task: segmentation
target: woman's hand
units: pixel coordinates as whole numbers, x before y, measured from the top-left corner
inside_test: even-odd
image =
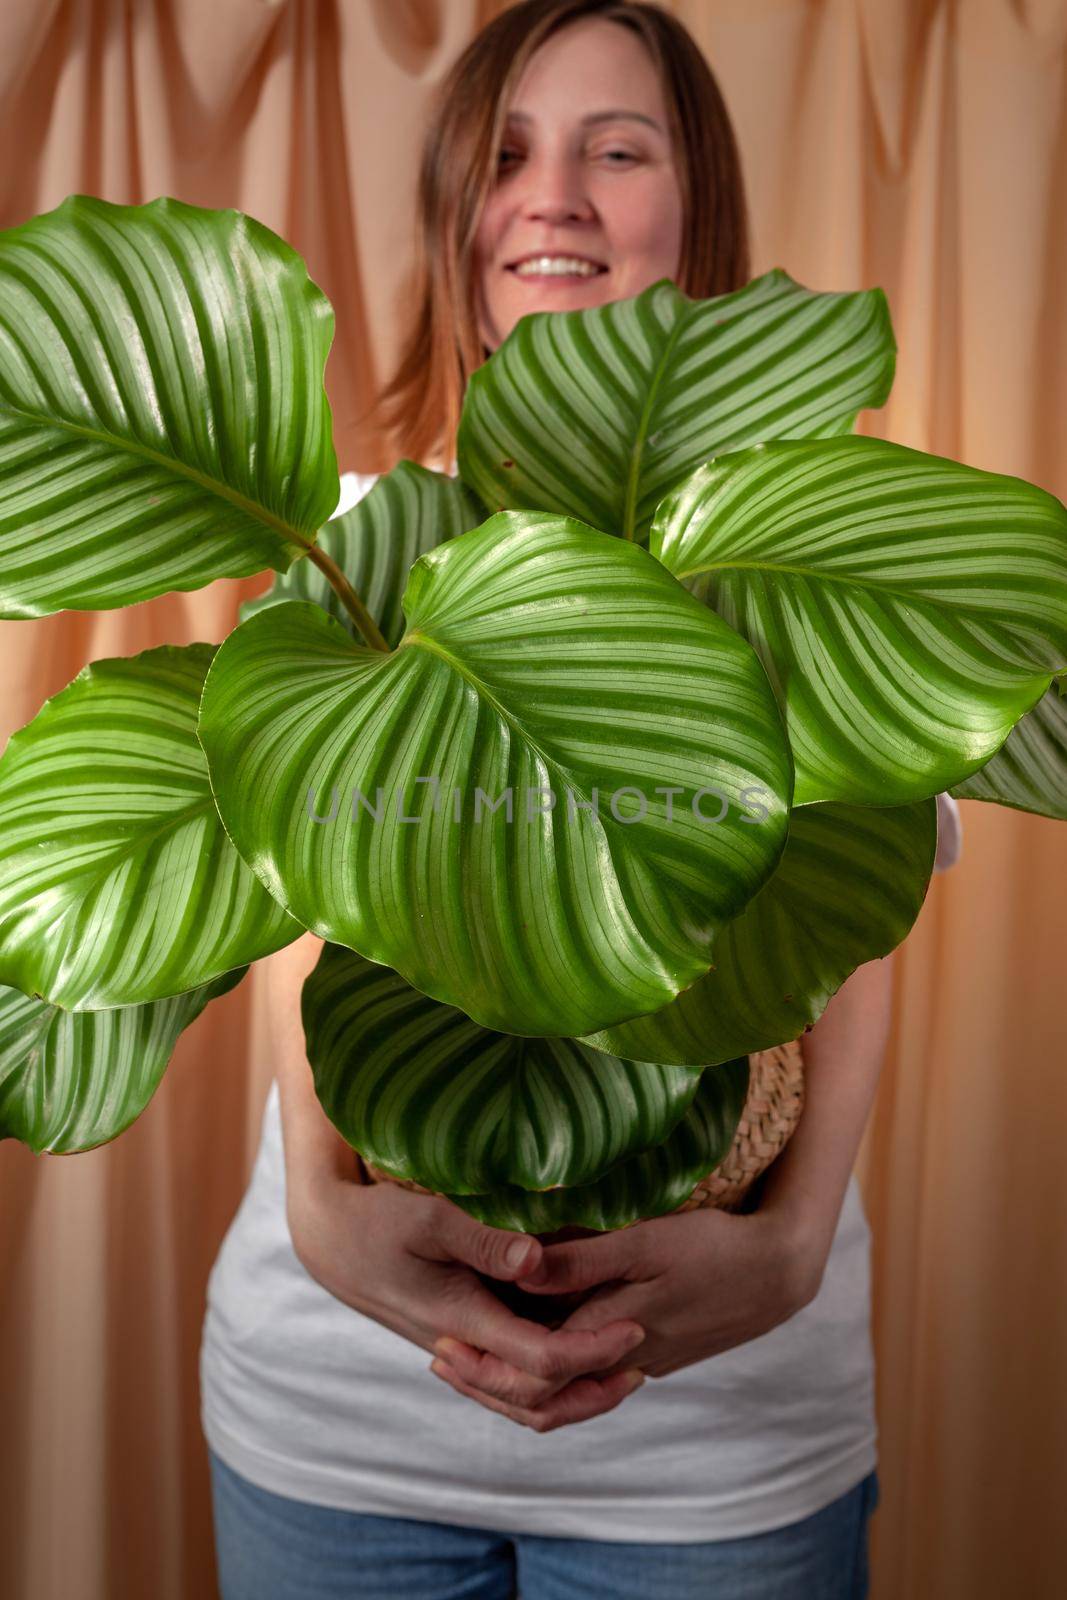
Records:
[[[477,1274],[511,1283],[538,1263],[544,1248],[532,1237],[484,1226],[442,1197],[422,1195],[388,1182],[362,1185],[343,1173],[344,1152],[338,1152],[338,1161],[299,1165],[287,1183],[288,1222],[295,1252],[308,1273],[338,1299],[429,1351],[445,1335],[478,1347],[529,1383],[548,1386],[554,1397],[551,1426],[586,1420],[616,1407],[642,1380],[625,1358],[640,1341],[644,1331],[629,1317],[601,1315],[593,1326],[552,1330],[510,1312]],[[490,1398],[476,1395],[489,1410],[501,1409]]]
[[[826,1251],[815,1234],[809,1244],[779,1209],[740,1215],[711,1208],[652,1219],[594,1238],[549,1245],[544,1249],[541,1271],[519,1278],[518,1287],[531,1294],[569,1292],[599,1286],[563,1324],[560,1333],[603,1329],[625,1318],[646,1328],[644,1343],[626,1362],[657,1378],[763,1335],[814,1299],[825,1267]],[[560,1387],[555,1380],[526,1371],[471,1342],[446,1338],[434,1347],[448,1366],[438,1374],[460,1391],[487,1404],[487,1395],[503,1413],[536,1428],[545,1417],[554,1418]],[[602,1379],[622,1369],[621,1359],[600,1373]]]

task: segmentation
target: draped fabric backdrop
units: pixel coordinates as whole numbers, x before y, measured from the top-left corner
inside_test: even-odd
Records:
[[[1043,1600],[1065,1593],[1067,1473],[1067,1192],[1060,1146],[1067,1120],[1063,970],[1067,826],[966,802],[964,859],[932,892],[897,964],[897,1024],[859,1167],[874,1238],[874,1296],[883,1500],[872,1531],[875,1600],[998,1600],[1012,1590]],[[752,205],[755,273],[779,265],[815,289],[885,288],[901,350],[892,402],[862,419],[863,431],[1035,482],[1067,499],[1067,310],[1067,0],[679,0],[674,6],[713,63],[737,126]],[[183,1036],[164,1083],[141,1120],[114,1144],[76,1158],[38,1157],[9,1141],[0,1147],[0,1563],[9,1600],[202,1600],[215,1592],[206,1455],[198,1423],[197,1351],[207,1272],[248,1179],[273,1061],[261,1009],[270,966],[266,961]],[[131,204],[163,195],[247,211],[294,243],[337,309],[337,332],[327,374],[342,469],[379,470],[391,465],[354,421],[397,349],[399,284],[409,253],[415,166],[426,100],[463,45],[502,6],[471,0],[8,0],[0,8],[0,228],[52,208],[75,190]],[[263,577],[162,597],[129,610],[0,623],[0,739],[23,724],[89,660],[224,636]]]

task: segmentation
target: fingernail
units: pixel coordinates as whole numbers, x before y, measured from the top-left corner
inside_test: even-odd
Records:
[[[518,1240],[509,1245],[505,1253],[505,1262],[509,1268],[514,1268],[520,1265],[526,1258],[529,1251],[528,1240]]]
[[[430,1370],[436,1375],[443,1378],[445,1374],[445,1363],[437,1360],[431,1362]]]
[[[645,1382],[645,1374],[638,1369],[633,1369],[626,1375],[631,1379],[629,1392],[633,1392]]]
[[[626,1337],[626,1350],[632,1350],[645,1341],[645,1334],[643,1329],[635,1329]]]
[[[434,1347],[440,1356],[447,1361],[459,1348],[457,1341],[446,1336],[442,1336],[436,1343]]]

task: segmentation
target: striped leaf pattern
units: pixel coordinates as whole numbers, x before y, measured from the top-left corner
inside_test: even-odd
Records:
[[[22,619],[60,610],[118,607],[170,590],[193,590],[218,577],[243,577],[269,567],[282,572],[309,544],[338,501],[338,478],[322,375],[333,329],[333,312],[296,252],[263,226],[238,211],[205,210],[168,198],[130,207],[76,194],[54,210],[0,234],[0,616]]]
[[[1030,484],[881,441],[852,439],[770,443],[708,462],[659,506],[649,548],[678,577],[753,644],[764,664],[783,709],[796,768],[795,804],[833,800],[878,805],[903,804],[951,788],[984,764],[1067,661],[1067,511],[1053,496]]]
[[[327,944],[303,989],[302,1016],[317,1095],[331,1121],[347,1141],[380,1170],[439,1192],[477,1192],[508,1184],[535,1190],[592,1183],[625,1156],[660,1142],[685,1114],[699,1086],[700,1071],[622,1060],[566,1038],[522,1038],[482,1029],[462,1012],[423,995],[394,972],[341,947]]]
[[[229,843],[212,799],[205,760],[195,734],[199,697],[216,646],[196,643],[91,663],[11,739],[0,764],[0,981],[70,1010],[97,1010],[152,1001],[181,993],[291,943],[303,930],[271,896]]]
[[[9,988],[0,988],[0,1140],[13,1137],[37,1153],[70,1154],[83,1152],[116,1138],[140,1115],[157,1089],[181,1032],[193,1022],[210,1000],[234,988],[248,969],[243,967],[190,992],[153,1003],[102,1011],[72,1013]]]
[[[689,1197],[698,1182],[721,1163],[731,1147],[748,1093],[749,1065],[746,1058],[706,1068],[688,1111],[660,1145],[624,1159],[596,1182],[572,1188],[561,1188],[540,1193],[506,1185],[481,1194],[451,1194],[447,1197],[482,1224],[541,1235],[572,1225],[605,1232],[673,1211]]]
[[[489,508],[541,509],[568,514],[615,535],[645,543],[657,503],[710,456],[772,438],[808,438],[847,433],[860,409],[884,404],[892,382],[896,348],[883,292],[814,293],[775,269],[732,294],[694,302],[665,278],[635,297],[580,311],[527,314],[468,382],[457,445],[459,473]]]
[[[1020,720],[998,751],[985,766],[950,791],[956,798],[982,800],[1067,821],[1067,677],[1055,680],[1034,708]]]
[[[395,647],[404,631],[401,598],[410,568],[421,555],[485,520],[486,513],[469,489],[457,479],[406,460],[380,478],[357,505],[325,525],[319,534],[317,545],[333,559],[367,607],[391,647]],[[240,620],[286,600],[308,600],[320,605],[358,640],[361,636],[334,589],[319,568],[304,559],[276,578],[267,593],[241,605]]]
[[[199,727],[220,812],[237,849],[284,905],[319,936],[393,968],[416,988],[500,1032],[569,1038],[661,1007],[707,969],[713,935],[748,901],[777,865],[787,829],[792,770],[774,697],[753,650],[643,550],[568,519],[533,513],[503,513],[418,559],[402,599],[409,628],[397,649],[386,655],[362,648],[316,606],[294,601],[248,619],[221,645],[205,684]],[[753,826],[745,794],[761,794],[765,821]],[[716,784],[723,800],[699,798]]]
[[[793,810],[785,853],[774,876],[715,942],[713,968],[657,1015],[634,1020],[585,1038],[597,1048],[674,1063],[710,1063],[769,1048],[795,1038],[820,1017],[833,994],[860,964],[886,955],[904,940],[923,904],[936,849],[936,802],[933,798],[904,807],[880,808],[821,803]]]

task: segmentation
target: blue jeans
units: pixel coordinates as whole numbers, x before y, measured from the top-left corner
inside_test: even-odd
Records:
[[[864,1600],[868,1593],[867,1521],[879,1501],[876,1471],[814,1515],[771,1532],[703,1543],[630,1543],[525,1534],[333,1509],[282,1497],[252,1485],[209,1451],[221,1600],[521,1600],[756,1600]]]

